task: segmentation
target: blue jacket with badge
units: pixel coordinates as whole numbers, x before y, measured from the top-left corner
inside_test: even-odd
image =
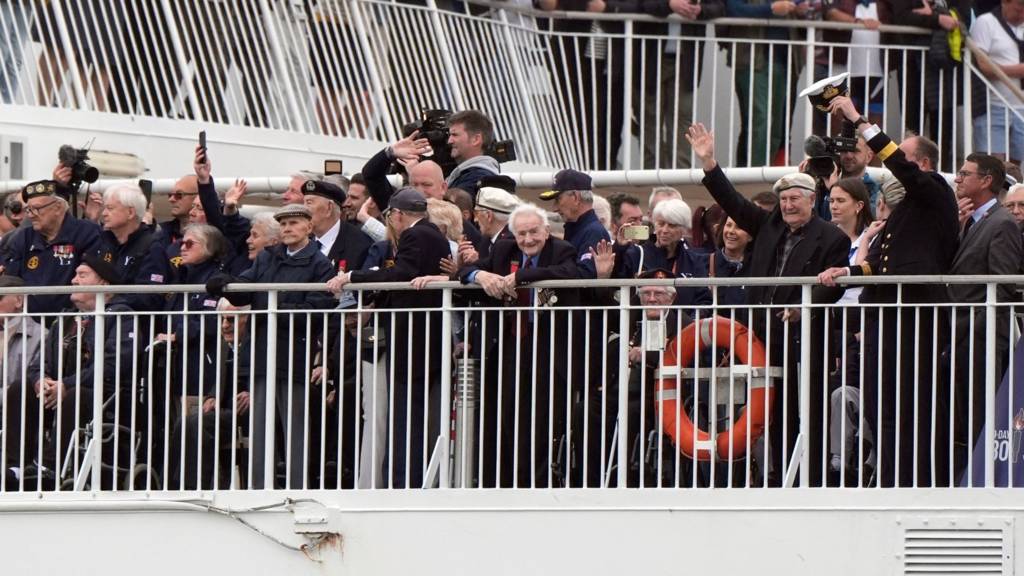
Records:
[[[67,214],[56,237],[48,243],[39,232],[28,226],[13,233],[8,252],[3,262],[5,273],[21,277],[28,286],[69,286],[77,268],[86,253],[96,250],[99,244],[100,227],[92,222],[79,219]],[[28,311],[33,314],[58,312],[71,307],[70,295],[42,295],[30,294],[27,299]]]
[[[175,337],[175,349],[180,353],[175,356],[172,390],[175,394],[199,395],[203,393],[203,381],[210,381],[215,374],[218,348],[220,339],[218,315],[210,313],[216,311],[218,299],[204,291],[195,293],[177,293],[167,309],[171,314],[171,330]],[[221,269],[220,263],[211,260],[199,264],[182,266],[179,270],[179,281],[184,284],[204,284]],[[164,332],[164,326],[158,326],[156,332]]]
[[[167,284],[172,277],[172,272],[158,233],[152,225],[142,224],[136,231],[129,235],[124,244],[119,243],[115,235],[109,230],[102,232],[100,238],[102,257],[112,261],[123,285],[152,285]],[[141,312],[162,311],[166,304],[166,297],[158,293],[135,294],[125,293],[117,296],[117,301],[123,302],[134,310]]]
[[[654,239],[650,239],[639,246],[631,246],[624,252],[614,275],[620,278],[635,278],[641,273],[659,268],[671,271],[675,277],[686,278],[706,278],[708,275],[706,259],[689,248],[686,242],[681,240],[677,245],[674,258],[669,258],[667,249],[657,246]],[[705,287],[677,287],[675,305],[710,305],[712,300],[710,291]],[[641,249],[643,254],[642,269],[641,268]]]
[[[300,378],[306,373],[305,360],[307,349],[314,350],[306,340],[307,329],[306,314],[295,314],[287,311],[302,310],[331,310],[337,305],[337,299],[328,292],[311,292],[290,291],[278,293],[278,309],[283,312],[276,315],[278,332],[276,373],[280,377],[288,377],[289,361],[294,362],[292,375]],[[286,245],[280,244],[264,249],[249,268],[234,280],[247,283],[324,283],[334,276],[335,272],[327,258],[322,254],[318,243],[311,241],[294,255],[288,256]],[[235,305],[251,305],[254,310],[266,310],[268,303],[268,291],[250,293],[228,292],[223,295]],[[257,350],[269,350],[267,339],[267,314],[256,314],[254,318]],[[311,314],[310,333],[315,340],[320,334],[319,323],[322,317],[318,314]],[[257,375],[266,375],[266,355],[259,355],[253,369]]]
[[[596,268],[589,249],[597,247],[601,240],[611,241],[610,235],[598,219],[593,209],[582,214],[575,222],[566,222],[564,226],[565,240],[574,246],[577,252],[577,263],[580,270],[581,279],[593,279],[597,277]]]

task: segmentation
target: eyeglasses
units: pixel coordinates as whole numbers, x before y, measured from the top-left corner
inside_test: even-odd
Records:
[[[12,200],[3,208],[12,215],[18,216],[22,212],[23,206],[21,202],[16,200]]]
[[[184,249],[191,249],[200,245],[200,243],[193,239],[186,239],[182,241],[181,246]]]
[[[42,211],[58,202],[59,201],[55,199],[43,205],[37,207],[29,205],[26,206],[26,212],[32,216],[36,216],[42,212]]]
[[[195,196],[199,193],[185,192],[176,190],[169,194],[169,198],[178,201],[182,199],[187,196]]]
[[[961,170],[956,173],[956,177],[960,179],[965,179],[969,176],[973,175],[977,175],[980,177],[988,176],[988,173],[977,171],[973,171]]]

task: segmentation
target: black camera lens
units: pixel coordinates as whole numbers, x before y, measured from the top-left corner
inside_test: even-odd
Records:
[[[21,214],[23,207],[22,202],[15,200],[7,203],[5,207],[5,210],[16,216]]]

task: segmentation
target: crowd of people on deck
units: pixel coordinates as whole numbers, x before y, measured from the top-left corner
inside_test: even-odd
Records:
[[[487,115],[470,109],[451,116],[449,146],[458,166],[448,174],[429,158],[430,144],[414,133],[383,148],[351,177],[296,171],[276,208],[248,206],[246,181],[216,187],[212,167],[217,151],[196,147],[190,170],[167,197],[170,219],[154,223],[151,199],[136,185],[116,184],[99,193],[86,190],[74,208],[68,165],[4,198],[0,228],[1,287],[77,286],[73,294],[21,293],[0,297],[4,339],[3,454],[7,486],[50,486],[101,398],[104,417],[146,435],[147,456],[135,455],[172,488],[227,486],[234,477],[223,454],[241,432],[248,438],[244,484],[252,488],[427,486],[434,441],[447,421],[440,410],[444,372],[469,358],[478,363],[480,487],[599,486],[610,482],[617,411],[629,410],[629,483],[784,485],[803,417],[811,421],[809,483],[815,485],[947,486],[959,482],[984,422],[984,390],[1005,372],[1012,342],[1010,307],[996,313],[995,371],[978,359],[987,346],[986,285],[912,283],[847,286],[836,281],[846,276],[1011,275],[1021,271],[1024,194],[1016,167],[991,154],[971,153],[956,173],[954,190],[936,170],[940,148],[922,135],[894,142],[845,96],[831,101],[832,114],[857,126],[858,147],[837,157],[831,177],[792,172],[750,200],[735,189],[715,159],[714,135],[698,122],[685,135],[705,174],[703,184],[715,204],[694,211],[675,188],[655,187],[648,198],[596,189],[587,173],[561,169],[536,203],[526,202],[486,153],[495,132]],[[682,328],[714,314],[744,324],[767,349],[767,365],[779,368],[760,443],[734,462],[691,462],[660,431],[656,368]],[[626,311],[618,287],[531,287],[543,280],[746,278],[791,278],[819,276],[806,302],[800,284],[651,284],[630,293]],[[870,450],[834,450],[826,422],[844,411],[828,404],[838,389],[858,392],[863,424],[857,428]],[[708,391],[694,380],[685,390],[688,411],[708,411],[721,425],[741,413],[707,403]],[[449,279],[480,289],[458,291],[448,310],[433,283]],[[320,285],[303,291],[239,291],[236,283]],[[619,407],[619,365],[628,367],[629,406]],[[411,282],[402,290],[359,290],[360,283]],[[876,158],[892,175],[880,183],[865,170]],[[810,412],[801,415],[798,381],[811,387]],[[705,349],[695,364],[730,366],[727,360]],[[810,347],[810,381],[800,377],[800,347]],[[200,285],[197,292],[164,294],[160,284]],[[998,286],[998,302],[1015,301],[1014,285]],[[94,364],[103,363],[103,382],[94,382]],[[388,179],[394,166],[401,166],[401,184]]]

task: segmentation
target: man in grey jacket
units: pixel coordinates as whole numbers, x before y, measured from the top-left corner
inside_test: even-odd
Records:
[[[5,387],[21,380],[24,369],[36,362],[39,355],[43,331],[41,326],[29,316],[21,314],[24,309],[24,296],[19,294],[0,295],[0,363],[2,367],[0,387]],[[24,281],[17,276],[0,276],[0,288],[15,288],[25,286]]]
[[[495,175],[500,172],[499,164],[496,159],[485,154],[493,142],[494,137],[493,125],[490,119],[483,113],[475,110],[468,110],[453,114],[449,120],[449,137],[448,142],[451,148],[451,157],[459,163],[447,178],[448,188],[458,188],[468,191],[475,199],[479,184],[479,180],[485,176]]]
[[[986,154],[973,153],[967,157],[955,180],[961,226],[960,243],[949,274],[956,275],[1011,275],[1019,273],[1022,259],[1022,238],[1014,218],[998,201],[1005,178],[1004,163],[997,158]],[[952,360],[954,368],[952,376],[953,404],[949,408],[954,416],[953,434],[955,482],[967,465],[967,446],[977,439],[984,421],[985,392],[989,384],[995,389],[1001,379],[1008,360],[1010,307],[997,308],[996,323],[995,370],[986,374],[986,341],[987,327],[985,306],[958,306],[954,311],[953,345],[946,350],[943,365]],[[986,302],[986,286],[982,284],[950,284],[948,288],[950,302],[980,304]],[[1014,285],[998,285],[997,298],[1000,303],[1014,301]]]

